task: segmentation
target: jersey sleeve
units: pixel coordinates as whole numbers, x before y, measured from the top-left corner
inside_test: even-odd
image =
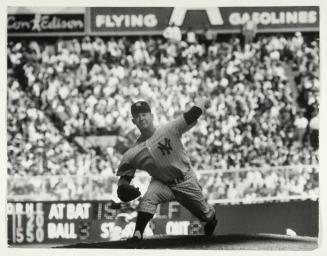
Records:
[[[193,127],[194,127],[197,122],[196,121],[190,124],[187,124],[185,120],[183,115],[182,115],[170,123],[170,128],[176,132],[179,137],[181,137],[183,133],[187,132],[189,130]]]
[[[119,176],[125,176],[134,177],[136,169],[135,169],[131,163],[131,160],[130,155],[128,150],[123,156],[123,157],[118,168],[116,175]]]

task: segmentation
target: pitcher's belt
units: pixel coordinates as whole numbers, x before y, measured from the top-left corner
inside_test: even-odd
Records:
[[[175,178],[171,180],[164,182],[166,185],[177,185],[177,184],[181,183],[187,179],[191,176],[191,172],[189,171],[187,171],[183,176]]]

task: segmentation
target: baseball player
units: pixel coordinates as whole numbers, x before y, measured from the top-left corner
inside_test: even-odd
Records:
[[[205,235],[212,235],[217,224],[214,208],[207,204],[196,176],[194,172],[191,168],[190,162],[183,147],[181,140],[182,135],[196,124],[197,120],[209,105],[209,100],[203,100],[202,102],[194,106],[178,118],[167,124],[155,127],[153,123],[153,116],[149,104],[144,101],[138,101],[131,105],[132,122],[139,128],[141,134],[134,147],[125,152],[118,168],[117,175],[121,177],[118,182],[117,195],[123,201],[128,202],[140,196],[139,189],[129,184],[134,176],[136,169],[147,171],[152,177],[147,191],[141,199],[138,209],[138,213],[134,232],[132,240],[139,240],[143,239],[143,233],[147,224],[152,218],[156,212],[157,206],[162,203],[176,200],[200,220],[206,223],[204,227]]]

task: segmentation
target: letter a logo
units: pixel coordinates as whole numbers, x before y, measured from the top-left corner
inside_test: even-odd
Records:
[[[169,23],[170,24],[174,23],[175,25],[180,26],[183,24],[186,14],[188,10],[204,10],[206,13],[208,17],[209,21],[211,25],[223,25],[224,23],[222,17],[222,16],[218,7],[203,8],[191,7],[183,8],[185,7],[175,7],[170,18]]]
[[[160,142],[158,143],[158,147],[156,147],[160,150],[161,150],[162,155],[164,155],[168,154],[169,155],[171,153],[172,149],[170,142],[170,139],[166,138],[165,139],[164,144]]]

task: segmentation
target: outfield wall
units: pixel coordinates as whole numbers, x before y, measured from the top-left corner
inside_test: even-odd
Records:
[[[102,201],[70,201],[65,202],[8,202],[7,207],[8,233],[8,243],[13,244],[71,243],[84,242],[102,242],[112,240],[117,240],[131,236],[135,225],[135,210],[125,205],[119,207],[114,202]],[[219,235],[226,234],[243,234],[264,233],[285,234],[287,228],[291,229],[301,236],[318,236],[318,201],[307,200],[294,202],[274,202],[258,204],[236,205],[214,205],[220,222],[215,234]],[[146,230],[146,234],[150,236],[154,234],[181,235],[198,234],[203,233],[203,226],[188,211],[175,202],[171,202],[160,206],[155,217]]]
[[[238,205],[216,205],[217,215],[221,220],[218,232],[219,234],[240,233],[266,233],[285,234],[287,228],[291,229],[301,236],[312,236],[317,237],[319,228],[319,205],[318,201],[305,200],[307,201],[287,202],[278,202],[258,204]]]

